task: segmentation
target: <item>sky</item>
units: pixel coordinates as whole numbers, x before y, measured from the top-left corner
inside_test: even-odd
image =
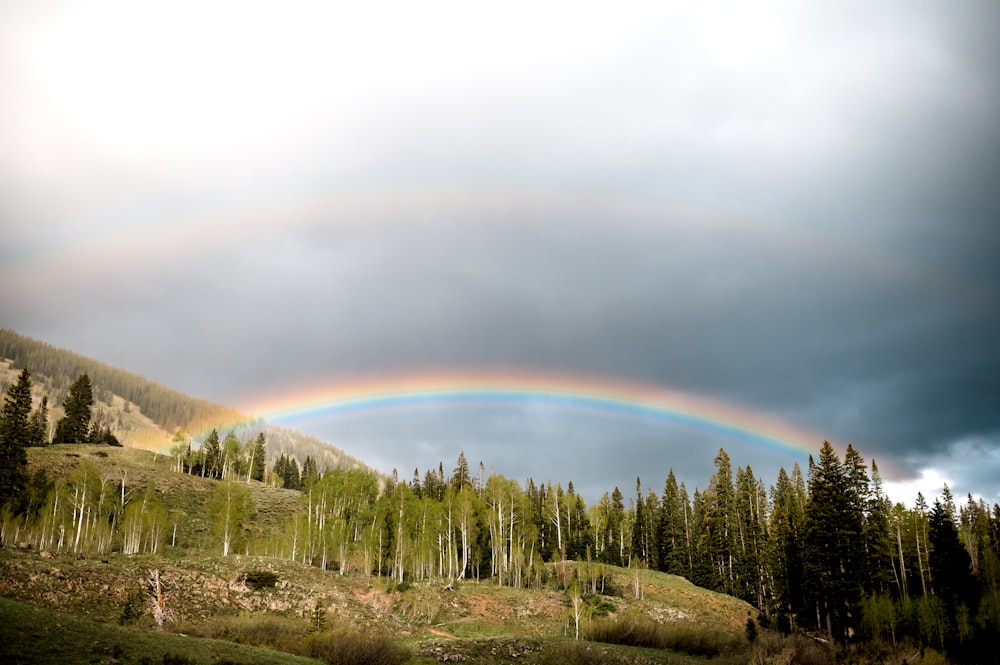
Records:
[[[618,485],[628,497],[637,482],[660,493],[670,468],[690,489],[706,487],[719,447],[770,485],[780,466],[803,465],[826,439],[877,461],[892,499],[911,504],[919,491],[1000,500],[1000,81],[1000,5],[994,2],[502,2],[145,2],[12,0],[0,7],[0,326],[127,369],[189,394],[246,410],[318,436],[383,471],[454,467],[458,454],[510,478],[572,483],[590,502]],[[379,387],[396,387],[411,398],[322,408]]]

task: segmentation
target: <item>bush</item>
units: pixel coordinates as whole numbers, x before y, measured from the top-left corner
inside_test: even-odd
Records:
[[[246,583],[251,589],[256,590],[275,587],[278,580],[277,574],[268,570],[252,570],[243,572]]]
[[[720,659],[720,664],[742,665],[746,663],[793,663],[797,665],[832,665],[834,661],[833,651],[828,647],[807,636],[798,633],[786,635],[770,631],[759,631],[757,639],[752,643],[744,643],[742,647]],[[880,660],[862,660],[857,662],[883,662]]]
[[[301,620],[270,614],[262,614],[248,615],[244,614],[236,617],[220,617],[209,623],[188,629],[184,631],[197,636],[224,640],[236,643],[293,653],[297,652],[306,633],[306,627]]]
[[[398,665],[410,657],[406,650],[396,645],[391,638],[378,634],[342,628],[318,632],[308,632],[309,624],[299,619],[270,614],[256,614],[233,617],[221,617],[210,623],[204,624],[186,632],[193,635],[271,649],[288,653],[321,659],[333,665]]]
[[[135,624],[142,616],[145,602],[144,595],[140,592],[134,592],[129,594],[123,607],[118,619],[118,624],[123,626]]]
[[[319,659],[331,665],[398,665],[409,658],[408,652],[386,636],[341,628],[331,631],[310,634],[304,641],[301,655]]]
[[[633,614],[626,616],[599,621],[592,623],[586,633],[587,639],[599,642],[629,646],[662,649],[670,649],[694,655],[713,657],[738,650],[746,643],[739,634],[701,628],[694,623],[682,622],[661,625],[650,619]]]

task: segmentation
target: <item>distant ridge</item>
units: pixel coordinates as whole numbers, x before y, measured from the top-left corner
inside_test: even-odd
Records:
[[[43,375],[49,379],[54,394],[49,398],[52,403],[60,403],[70,383],[80,374],[87,373],[94,387],[95,399],[108,402],[108,393],[112,393],[138,406],[142,413],[162,429],[172,433],[180,428],[194,429],[217,422],[235,422],[248,419],[236,410],[187,395],[149,380],[142,376],[20,334],[0,327],[0,358],[12,361],[12,368],[19,370],[27,366],[33,375]]]
[[[289,428],[271,425],[233,409],[191,396],[159,384],[137,374],[0,327],[0,368],[18,371],[27,366],[31,373],[37,400],[42,395],[48,396],[52,417],[58,416],[71,383],[82,373],[88,374],[94,387],[95,410],[107,410],[113,421],[123,422],[131,434],[125,435],[125,444],[166,453],[173,434],[182,429],[191,436],[196,446],[204,440],[209,430],[217,428],[221,434],[232,430],[247,440],[263,430],[267,438],[267,462],[272,463],[281,453],[297,458],[300,466],[309,455],[315,460],[319,469],[343,468],[369,470],[382,478],[386,475],[329,443]],[[6,391],[6,383],[13,378],[0,371],[0,392]],[[129,409],[129,403],[135,407],[127,417],[121,412]]]

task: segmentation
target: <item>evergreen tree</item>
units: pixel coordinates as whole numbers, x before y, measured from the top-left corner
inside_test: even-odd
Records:
[[[53,443],[57,444],[86,443],[89,439],[90,431],[91,411],[93,404],[93,389],[88,375],[84,373],[79,376],[69,389],[69,393],[63,405],[65,414],[63,418],[57,423]]]
[[[861,540],[863,517],[853,483],[858,471],[847,468],[841,463],[829,442],[823,442],[819,462],[810,466],[809,496],[805,512],[805,532],[803,552],[804,568],[804,584],[810,603],[815,611],[817,628],[824,629],[840,642],[844,642],[852,630],[858,629],[858,607],[862,597],[863,546]]]
[[[27,482],[27,457],[25,448],[31,444],[32,434],[29,418],[31,409],[31,382],[29,369],[24,368],[15,383],[8,388],[0,416],[0,507],[18,499]]]
[[[710,478],[708,487],[702,495],[704,503],[704,520],[706,553],[710,560],[711,571],[709,588],[733,595],[735,591],[735,573],[734,568],[736,547],[735,510],[735,495],[730,458],[724,449],[720,449],[714,461],[718,471]]]
[[[660,519],[657,528],[658,552],[658,570],[677,575],[687,575],[687,570],[684,527],[685,517],[681,503],[680,493],[672,467],[669,471],[661,501]]]
[[[285,489],[296,490],[302,488],[302,479],[299,473],[299,462],[294,457],[290,457],[282,453],[278,460],[274,466],[274,471],[281,480],[281,484]]]
[[[48,396],[43,396],[41,402],[36,410],[32,412],[30,420],[31,436],[31,446],[43,446],[48,445],[48,429],[49,425]]]
[[[972,575],[970,559],[959,538],[959,533],[947,503],[935,500],[928,521],[928,533],[931,549],[929,565],[934,587],[934,593],[943,600],[952,614],[960,604],[971,606],[975,603],[975,581]]]
[[[316,461],[312,457],[307,455],[306,459],[301,469],[299,482],[302,487],[308,487],[310,482],[314,482],[319,479],[319,473]]]
[[[249,450],[249,469],[248,474],[250,479],[260,481],[264,481],[266,452],[265,443],[265,436],[263,432],[260,432],[252,444],[248,446]]]
[[[211,478],[220,478],[222,469],[222,455],[220,439],[217,430],[213,429],[209,434],[202,447],[204,459],[202,465],[203,476]]]
[[[871,464],[871,490],[864,522],[864,540],[866,547],[867,566],[869,577],[866,581],[865,593],[888,593],[892,586],[894,577],[892,558],[893,554],[893,540],[890,533],[889,518],[893,505],[883,491],[882,480],[875,459]]]
[[[469,467],[463,450],[459,454],[456,465],[450,483],[457,491],[467,484],[471,486],[472,480]]]
[[[631,546],[632,556],[641,560],[648,566],[649,562],[649,556],[648,539],[646,529],[646,507],[641,488],[641,480],[637,476],[636,483],[636,497],[634,522],[632,532]]]

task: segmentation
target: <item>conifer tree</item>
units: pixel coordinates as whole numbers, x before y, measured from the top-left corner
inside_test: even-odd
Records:
[[[248,470],[248,477],[253,480],[264,481],[266,452],[265,443],[265,436],[263,432],[260,432],[254,441],[248,447],[249,451]]]
[[[795,628],[795,616],[801,608],[802,564],[799,536],[802,526],[803,506],[799,501],[793,482],[783,467],[779,469],[777,481],[772,490],[773,507],[770,522],[770,537],[768,556],[773,582],[772,601],[779,629],[783,632],[789,632]]]
[[[669,471],[661,501],[661,509],[659,522],[657,527],[658,541],[658,570],[677,575],[687,575],[684,523],[685,519],[679,490],[674,472],[672,467]]]
[[[864,521],[864,541],[866,545],[866,556],[868,563],[869,578],[865,582],[865,593],[886,593],[890,590],[894,577],[892,562],[893,542],[890,533],[889,518],[892,508],[892,503],[884,493],[882,479],[874,458],[871,463],[871,489]]]
[[[450,481],[452,486],[458,491],[467,483],[471,486],[472,480],[468,463],[463,450],[459,454],[456,466]]]
[[[311,482],[319,479],[319,473],[316,461],[310,456],[308,454],[301,469],[299,483],[303,487],[308,487]]]
[[[222,457],[221,444],[217,430],[213,428],[202,447],[204,456],[203,463],[203,476],[211,478],[219,478],[221,475]]]
[[[959,533],[947,503],[935,500],[928,519],[928,533],[931,549],[929,566],[934,586],[934,593],[944,600],[950,614],[961,604],[972,606],[975,600],[974,585],[975,580],[972,576],[970,559],[959,538]]]
[[[57,424],[53,444],[85,443],[89,440],[90,430],[91,411],[93,404],[93,389],[88,375],[84,373],[79,376],[71,386],[67,397],[63,404],[65,415]]]
[[[27,481],[27,457],[25,449],[31,443],[32,433],[29,418],[31,407],[31,382],[29,369],[24,368],[15,383],[8,388],[0,416],[0,506],[16,500],[24,489]]]
[[[709,484],[702,496],[704,504],[705,552],[709,558],[710,574],[709,588],[733,595],[734,591],[735,575],[734,571],[735,555],[735,496],[730,458],[724,449],[720,449],[714,461],[717,469],[710,479]]]
[[[31,415],[30,421],[31,433],[31,446],[43,446],[48,445],[48,430],[49,424],[48,397],[44,395],[38,407]]]
[[[840,642],[844,642],[850,631],[858,628],[858,607],[862,594],[863,549],[860,541],[863,524],[863,515],[859,509],[860,500],[852,483],[856,482],[857,470],[851,470],[841,463],[829,442],[824,442],[818,462],[810,467],[809,494],[805,512],[805,534],[803,551],[805,588],[815,613],[817,628],[824,629]]]

